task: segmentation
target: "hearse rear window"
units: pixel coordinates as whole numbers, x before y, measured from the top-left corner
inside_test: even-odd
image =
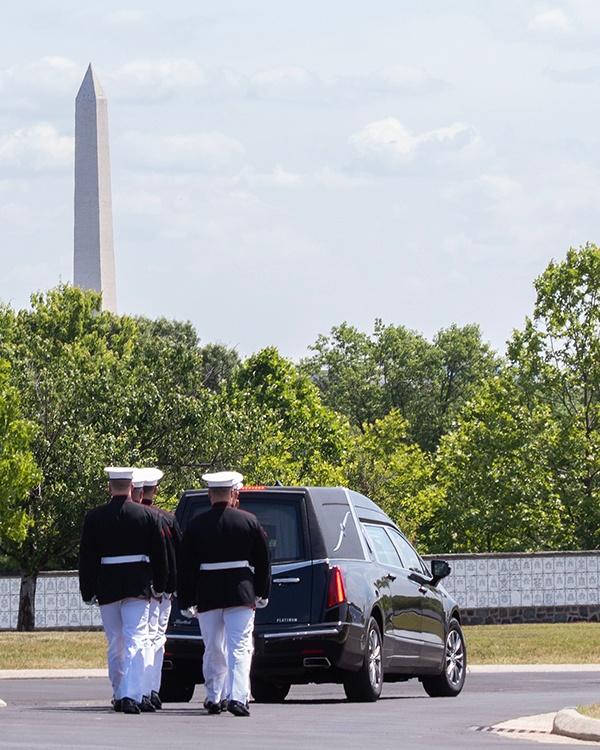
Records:
[[[278,563],[305,559],[302,529],[301,507],[299,502],[272,498],[253,496],[251,492],[241,492],[240,497],[240,508],[254,514],[267,534],[271,556],[271,563]],[[204,497],[200,502],[195,502],[192,509],[192,517],[207,510],[210,506],[208,498]]]

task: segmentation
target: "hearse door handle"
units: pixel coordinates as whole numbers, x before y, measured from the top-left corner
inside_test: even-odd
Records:
[[[277,578],[272,580],[273,584],[295,584],[300,583],[300,578],[294,578],[291,577],[287,578]]]
[[[397,576],[389,572],[388,572],[385,577],[392,581],[396,580]]]

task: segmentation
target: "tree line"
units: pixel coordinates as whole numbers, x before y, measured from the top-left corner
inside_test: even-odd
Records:
[[[31,309],[17,311],[0,304],[0,561],[5,571],[18,570],[22,575],[19,629],[33,628],[36,577],[41,570],[74,568],[84,512],[106,500],[105,464],[150,465],[162,467],[161,503],[172,508],[183,490],[198,485],[202,472],[236,467],[250,483],[296,485],[343,484],[369,496],[389,513],[423,553],[596,549],[599,542],[600,510],[598,506],[600,355],[600,249],[589,244],[569,251],[562,262],[552,261],[535,283],[536,303],[522,330],[514,331],[503,357],[490,349],[476,324],[443,328],[430,342],[417,332],[377,320],[370,334],[343,323],[317,338],[304,359],[294,364],[271,346],[241,361],[235,351],[215,342],[202,346],[191,323],[102,313],[100,295],[64,285],[31,296]]]

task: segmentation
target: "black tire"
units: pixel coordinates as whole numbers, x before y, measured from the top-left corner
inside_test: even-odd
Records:
[[[343,683],[346,696],[351,702],[374,702],[380,697],[383,685],[383,648],[381,632],[376,619],[371,616],[367,626],[365,652],[363,663],[357,672],[348,672]]]
[[[456,619],[451,619],[447,635],[443,669],[440,675],[423,677],[421,681],[425,690],[430,697],[456,697],[462,691],[466,676],[467,661],[466,644],[460,624]]]
[[[161,685],[159,692],[160,699],[164,703],[171,703],[190,702],[193,696],[195,688],[194,680],[190,676],[179,674],[176,671],[172,672],[166,672],[162,674]]]
[[[286,683],[278,683],[272,682],[258,678],[251,678],[251,693],[256,703],[280,703],[284,701],[288,694],[290,689],[290,684]]]

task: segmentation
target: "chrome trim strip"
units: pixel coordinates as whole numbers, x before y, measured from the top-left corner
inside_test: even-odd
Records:
[[[278,640],[288,638],[304,638],[339,635],[344,623],[340,623],[330,627],[324,627],[312,630],[281,631],[276,633],[254,634],[265,640]],[[202,637],[200,634],[196,635],[187,635],[171,634],[167,633],[168,640],[173,641],[202,641]]]
[[[339,635],[342,627],[331,627],[312,630],[306,630],[288,631],[273,633],[257,634],[265,640],[276,640],[290,638],[307,638],[325,636],[332,636]]]
[[[289,577],[285,578],[273,578],[272,581],[273,584],[295,584],[300,583],[301,579],[296,577],[292,578],[293,577]]]
[[[171,634],[167,633],[166,636],[168,640],[175,641],[177,640],[182,641],[203,641],[201,634],[195,635],[183,635]]]
[[[363,551],[364,559],[366,561],[370,561],[371,559],[370,549],[365,538],[365,532],[359,519],[353,504],[347,488],[344,488],[344,490],[348,503],[350,509],[359,534]]]
[[[281,564],[272,564],[272,575],[276,575],[290,572],[298,569],[305,568],[324,563],[329,564],[329,558],[325,558],[323,559],[318,559],[306,561]]]

